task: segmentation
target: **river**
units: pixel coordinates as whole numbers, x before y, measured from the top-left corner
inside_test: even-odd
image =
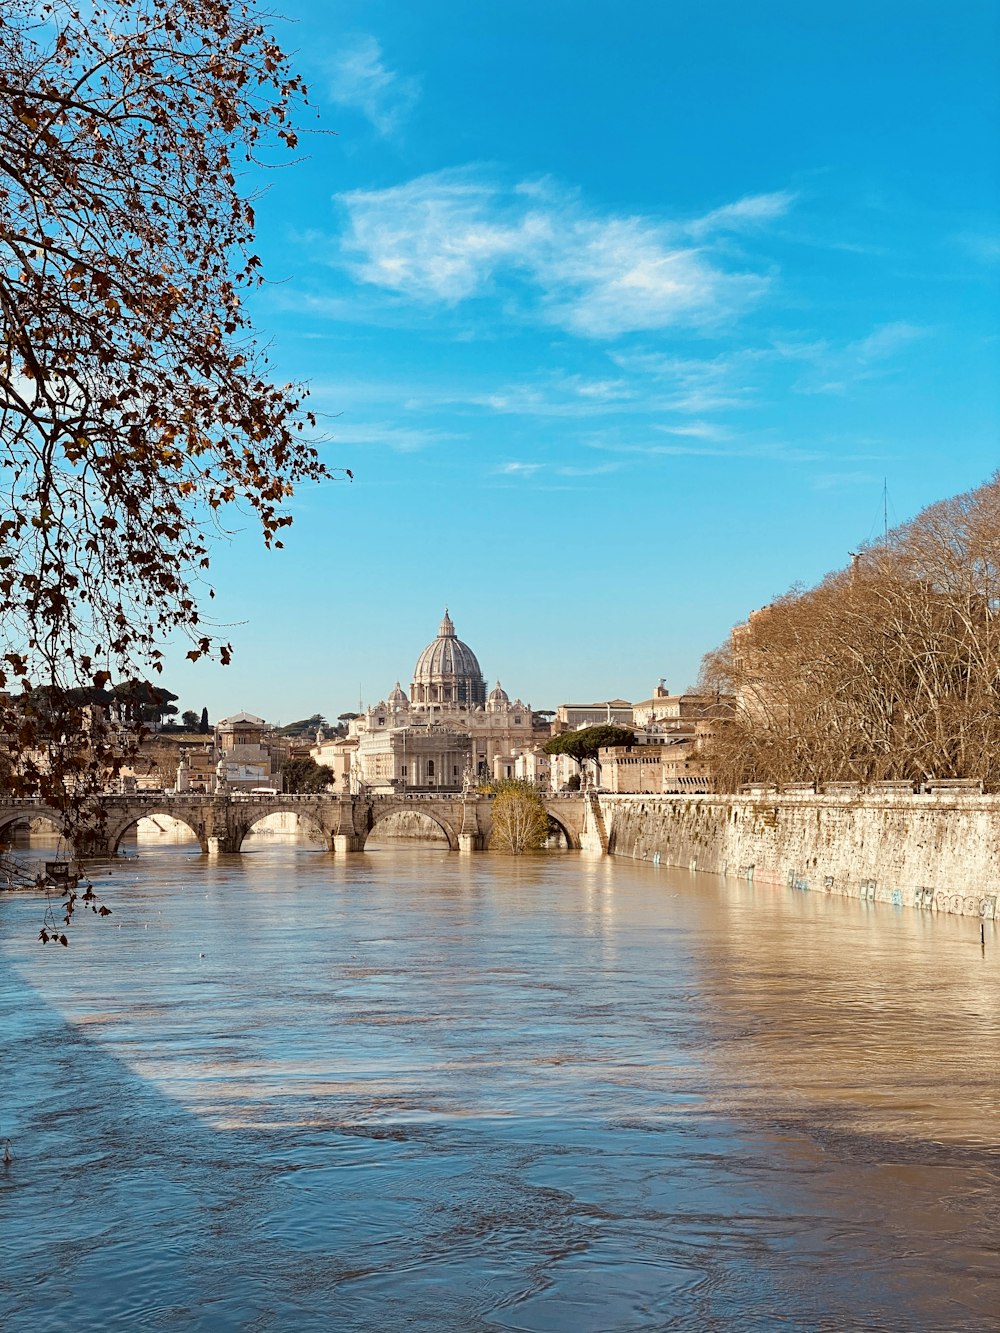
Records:
[[[255,839],[243,856],[208,862],[186,846],[145,844],[98,882],[113,916],[79,921],[69,950],[35,943],[43,909],[35,894],[0,894],[0,1139],[10,1137],[14,1160],[0,1171],[0,1326],[8,1333],[105,1330],[425,1330],[429,1333],[768,1330],[984,1330],[998,1327],[1000,1268],[1000,931],[969,921],[569,852],[529,857],[459,856],[434,845],[385,845],[337,860],[291,839]]]

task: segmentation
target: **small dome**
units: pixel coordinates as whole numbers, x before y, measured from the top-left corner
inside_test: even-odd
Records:
[[[398,680],[388,698],[388,704],[393,707],[409,707],[409,698],[405,691],[403,691]]]
[[[509,704],[509,697],[503,689],[498,679],[496,685],[487,698],[486,705],[488,711],[500,711],[502,707]]]

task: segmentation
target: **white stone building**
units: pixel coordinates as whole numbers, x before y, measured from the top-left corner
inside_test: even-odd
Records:
[[[360,736],[357,752],[361,781],[372,793],[381,794],[407,790],[432,791],[461,789],[471,764],[471,742],[469,734],[438,724],[384,728]]]
[[[605,724],[629,726],[633,723],[633,704],[620,698],[587,704],[562,704],[557,708],[553,731],[577,730],[582,728]]]
[[[552,790],[554,785],[552,779],[553,763],[557,756],[551,756],[540,749],[544,741],[534,748],[520,752],[515,755],[511,774],[504,773],[496,776],[512,776],[520,780],[527,782],[541,790]]]
[[[327,741],[311,751],[319,763],[331,763],[335,746],[341,766],[338,770],[342,782],[344,757],[350,752],[349,786],[357,791],[362,785],[381,790],[413,787],[458,790],[464,785],[467,767],[478,780],[504,776],[518,755],[549,735],[547,727],[535,728],[530,705],[510,697],[498,682],[489,693],[476,654],[459,639],[447,609],[435,639],[418,655],[409,692],[397,681],[390,694],[349,723],[349,738],[357,748]],[[455,737],[467,737],[468,744],[458,745]]]

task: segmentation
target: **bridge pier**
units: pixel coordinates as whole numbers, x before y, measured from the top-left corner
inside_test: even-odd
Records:
[[[104,860],[112,858],[116,853],[107,840],[101,833],[90,830],[82,830],[78,829],[71,838],[69,848],[71,858],[78,860]]]
[[[481,830],[478,815],[478,800],[464,793],[462,801],[462,821],[460,829],[457,835],[457,849],[460,854],[468,854],[483,851],[486,841]]]
[[[364,851],[365,843],[365,838],[356,834],[338,834],[332,835],[332,850],[337,854],[359,853]]]

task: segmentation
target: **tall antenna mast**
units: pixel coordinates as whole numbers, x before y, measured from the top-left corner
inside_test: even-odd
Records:
[[[887,498],[887,480],[884,476],[883,487],[883,537],[884,545],[888,546]]]

